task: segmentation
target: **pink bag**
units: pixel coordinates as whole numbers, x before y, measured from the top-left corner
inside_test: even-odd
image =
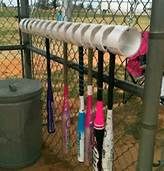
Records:
[[[127,63],[126,70],[135,78],[137,78],[143,75],[145,70],[143,66],[143,63],[146,64],[146,55],[148,51],[148,46],[149,32],[146,31],[142,33],[142,40],[141,45],[137,53],[134,55],[130,57],[128,57],[128,61]]]

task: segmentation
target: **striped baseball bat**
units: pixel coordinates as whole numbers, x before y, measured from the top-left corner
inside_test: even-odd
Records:
[[[63,45],[64,62],[64,96],[63,107],[62,122],[63,138],[63,151],[66,155],[69,152],[70,148],[70,110],[69,106],[68,91],[68,70],[67,63],[68,59],[67,52],[67,45],[65,42]]]
[[[92,137],[93,122],[93,118],[92,101],[92,73],[93,57],[93,51],[92,49],[88,49],[88,78],[87,95],[87,104],[86,109],[85,126],[85,147],[84,154],[85,164],[88,165],[91,163],[92,155],[92,144],[93,146]]]
[[[103,152],[102,165],[103,171],[112,171],[113,169],[113,158],[114,154],[113,145],[113,121],[112,117],[113,99],[114,79],[115,63],[115,55],[111,53],[110,54],[109,72],[108,87],[108,99],[107,112],[106,117],[105,132],[103,144]]]
[[[85,125],[84,127],[85,122],[85,118],[84,103],[84,75],[83,58],[83,47],[79,47],[79,93],[80,107],[78,115],[78,119],[77,132],[77,141],[78,157],[78,161],[80,162],[84,162],[84,133]]]
[[[49,40],[47,37],[45,40],[46,51],[47,63],[47,129],[49,133],[54,133],[55,131],[54,116],[55,112],[54,109],[54,105],[53,92],[51,80],[51,74],[50,59],[50,45]]]
[[[93,167],[94,171],[101,171],[102,169],[102,150],[103,146],[104,130],[105,122],[104,124],[105,117],[104,119],[103,102],[103,53],[102,51],[98,51],[98,67],[97,90],[97,97],[96,108],[96,112],[94,122],[94,139],[93,156]]]

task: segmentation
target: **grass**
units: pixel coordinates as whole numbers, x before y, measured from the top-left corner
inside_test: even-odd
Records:
[[[8,7],[6,8],[0,9],[0,18],[4,18],[2,17],[8,18],[17,16],[18,14],[17,8],[12,7]]]
[[[16,18],[12,17],[0,17],[0,45],[16,44],[19,44],[19,39],[20,39],[19,37],[18,22]]]

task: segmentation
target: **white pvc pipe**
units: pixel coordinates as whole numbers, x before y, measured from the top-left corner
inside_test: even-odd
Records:
[[[30,33],[36,34],[37,32],[37,25],[40,21],[41,20],[36,20],[32,23],[31,28],[31,29]]]
[[[45,22],[41,25],[39,33],[41,34],[41,36],[47,37],[47,32],[46,31],[48,26],[51,22],[52,21],[47,21]]]
[[[35,33],[40,35],[41,37],[42,35],[45,30],[41,30],[41,28],[43,24],[48,22],[48,20],[40,20],[35,26]]]
[[[22,19],[19,24],[19,28],[20,28],[22,32],[25,32],[24,27],[24,22],[27,20],[23,19]]]
[[[141,40],[141,33],[139,32],[135,29],[128,26],[116,25],[103,25],[97,24],[81,23],[83,24],[78,23],[74,23],[61,21],[59,22],[46,20],[30,19],[22,19],[20,23],[20,29],[24,32],[34,34],[36,34],[50,38],[55,39],[62,41],[69,42],[76,44],[78,46],[83,46],[89,48],[96,48],[102,51],[106,51],[107,50],[112,53],[122,55],[129,57],[135,54],[138,50],[140,46]]]
[[[59,36],[58,32],[60,28],[64,23],[64,21],[60,21],[56,23],[52,29],[51,37],[55,39],[60,40],[60,34]]]
[[[40,21],[37,19],[32,19],[28,22],[27,27],[27,32],[29,33],[33,33],[31,32],[32,30],[32,25],[36,20]]]
[[[107,35],[109,35],[114,28],[116,26],[112,25],[102,25],[102,27],[93,35],[91,37],[92,42],[94,47],[98,47],[96,48],[99,49],[100,51],[104,51],[108,50],[104,47],[104,40],[105,40]]]
[[[79,23],[72,23],[70,27],[66,30],[65,39],[66,42],[69,42],[74,44],[75,42],[74,43],[73,35],[78,28],[79,28],[81,24]]]
[[[119,54],[125,56],[125,57],[129,57],[135,54],[138,50],[140,46],[141,40],[141,35],[136,29],[130,28],[127,26],[116,25],[113,30],[112,30],[110,34],[107,34],[105,40],[103,41],[103,45],[111,52],[115,54]]]
[[[87,48],[96,48],[95,44],[94,46],[94,41],[93,41],[95,36],[97,32],[101,29],[102,25],[92,24],[91,24],[85,32],[82,38],[82,46],[86,47]]]
[[[30,19],[25,18],[21,20],[19,26],[22,31],[23,32],[28,33],[27,29],[27,25],[29,21],[30,23]]]
[[[73,35],[73,39],[74,43],[78,46],[82,46],[84,41],[82,40],[84,35],[84,34],[88,28],[89,28],[90,24],[84,24],[84,23],[79,26],[81,27],[77,27],[79,28],[73,33],[72,33]]]
[[[57,23],[57,21],[52,21],[47,27],[45,31],[45,36],[49,38],[52,38],[52,31],[55,26]]]
[[[66,32],[67,30],[71,25],[73,23],[69,22],[64,22],[64,24],[60,25],[62,26],[58,28],[58,34],[59,38],[57,38],[61,41],[65,41],[66,43]]]

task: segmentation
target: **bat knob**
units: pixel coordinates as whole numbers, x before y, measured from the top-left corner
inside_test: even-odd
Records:
[[[50,126],[48,123],[48,133],[50,133],[50,134],[55,132],[55,129],[54,124],[53,122]]]
[[[55,126],[53,118],[48,115],[48,120],[47,118],[48,123],[47,121],[47,127],[48,133],[54,133],[55,131]]]

